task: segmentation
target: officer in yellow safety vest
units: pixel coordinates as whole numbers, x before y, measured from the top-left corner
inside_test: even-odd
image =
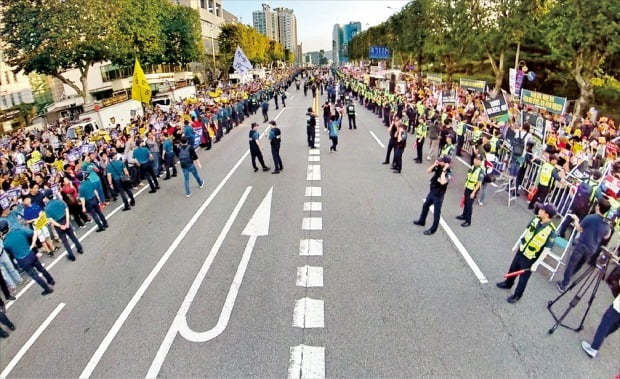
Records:
[[[556,154],[552,154],[548,156],[548,161],[544,162],[540,170],[539,180],[536,192],[532,198],[528,206],[528,209],[534,209],[534,204],[538,201],[544,202],[554,182],[554,180],[563,181],[558,172],[556,165],[558,160]]]
[[[460,225],[463,227],[467,227],[471,225],[471,219],[473,211],[473,203],[478,192],[481,187],[484,176],[484,171],[481,164],[484,162],[484,155],[476,154],[473,161],[473,165],[469,170],[467,174],[465,184],[463,213],[455,218],[465,221]]]
[[[464,139],[466,127],[466,123],[465,122],[461,120],[461,116],[457,116],[457,122],[455,130],[456,134],[456,156],[462,157],[462,148],[464,143]]]
[[[420,116],[419,119],[418,124],[415,131],[416,137],[416,158],[413,160],[417,163],[421,164],[422,162],[423,150],[424,142],[428,132],[428,127],[424,118],[424,117]]]
[[[509,273],[515,273],[521,270],[525,270],[520,277],[515,293],[506,300],[510,303],[516,303],[522,296],[532,272],[534,272],[550,251],[553,246],[556,234],[555,231],[555,226],[551,221],[557,212],[554,206],[550,203],[542,204],[537,204],[537,215],[530,223],[513,248],[515,255],[509,269]],[[497,283],[497,287],[504,289],[511,289],[515,281],[515,276],[509,276],[504,281]]]

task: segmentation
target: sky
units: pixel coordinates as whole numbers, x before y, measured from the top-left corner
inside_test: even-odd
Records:
[[[260,6],[264,3],[268,4],[271,8],[282,7],[293,9],[297,19],[298,43],[302,43],[303,53],[322,49],[326,51],[331,50],[333,26],[337,23],[342,25],[352,21],[357,21],[361,22],[363,30],[379,24],[387,19],[409,2],[405,0],[387,0],[383,1],[363,0],[300,0],[278,1],[244,0],[223,0],[223,8],[238,17],[242,23],[252,26],[252,12],[263,8]]]

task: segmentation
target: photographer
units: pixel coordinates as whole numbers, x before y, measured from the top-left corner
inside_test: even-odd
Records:
[[[438,228],[441,214],[441,209],[445,193],[449,182],[452,177],[452,173],[450,168],[451,158],[447,156],[443,156],[427,169],[427,173],[432,173],[433,175],[430,181],[430,190],[425,199],[419,219],[413,222],[415,225],[424,226],[425,224],[429,209],[432,204],[434,207],[434,215],[432,227],[425,231],[423,235],[430,235],[435,233]]]

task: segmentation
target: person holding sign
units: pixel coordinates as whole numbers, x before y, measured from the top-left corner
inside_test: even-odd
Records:
[[[23,196],[23,203],[24,207],[23,216],[25,223],[30,224],[35,232],[41,245],[43,250],[52,258],[56,249],[50,237],[50,233],[46,226],[48,222],[47,218],[43,210],[39,205],[32,202],[32,197],[28,196]]]

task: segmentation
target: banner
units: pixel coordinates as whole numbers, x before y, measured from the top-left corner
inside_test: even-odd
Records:
[[[245,55],[239,45],[238,45],[235,52],[233,63],[233,67],[236,72],[240,74],[243,74],[253,69],[253,67],[251,63]]]
[[[81,153],[84,154],[89,154],[95,151],[95,145],[91,144],[84,144],[80,146]]]
[[[371,46],[369,50],[369,58],[372,59],[389,59],[390,57],[390,49],[384,46]]]
[[[81,156],[80,149],[74,148],[67,153],[67,159],[72,162],[74,162],[78,160]]]
[[[441,74],[433,73],[428,73],[427,72],[426,77],[429,82],[438,83],[442,83],[442,76]]]
[[[504,115],[508,114],[508,107],[507,102],[503,94],[502,94],[495,98],[492,98],[486,101],[483,101],[483,105],[486,113],[489,118],[494,119]]]
[[[545,139],[545,134],[546,130],[545,125],[545,120],[539,113],[523,110],[521,112],[521,125],[527,122],[530,126],[530,131],[535,140],[538,144],[542,144]]]
[[[521,100],[524,105],[529,105],[541,109],[545,110],[551,113],[558,114],[563,114],[564,112],[567,100],[566,98],[559,97],[545,94],[525,89],[523,89],[522,92]]]
[[[516,78],[517,70],[513,68],[509,68],[509,90],[512,96],[516,95]]]
[[[10,196],[6,193],[0,195],[0,206],[2,210],[8,209],[12,203]]]
[[[13,169],[15,174],[18,175],[27,171],[27,167],[25,165],[21,165],[19,166],[15,166]]]
[[[135,63],[134,72],[132,80],[132,99],[139,101],[142,103],[149,103],[151,99],[151,90],[150,86],[142,69],[137,58],[136,57]]]
[[[441,94],[441,98],[442,106],[446,106],[451,105],[454,107],[456,103],[456,91],[452,90],[443,90]]]
[[[40,172],[43,168],[45,166],[45,162],[43,161],[39,161],[34,163],[31,165],[31,171],[34,173]]]
[[[198,149],[200,146],[201,139],[203,134],[203,130],[202,127],[195,127],[193,128],[194,134],[194,149]]]
[[[515,83],[515,96],[520,96],[522,88],[524,76],[525,76],[524,72],[521,70],[517,70],[516,74]]]
[[[486,87],[486,83],[485,81],[470,79],[465,79],[461,78],[460,81],[460,87],[466,89],[470,91],[479,92],[485,92]]]

